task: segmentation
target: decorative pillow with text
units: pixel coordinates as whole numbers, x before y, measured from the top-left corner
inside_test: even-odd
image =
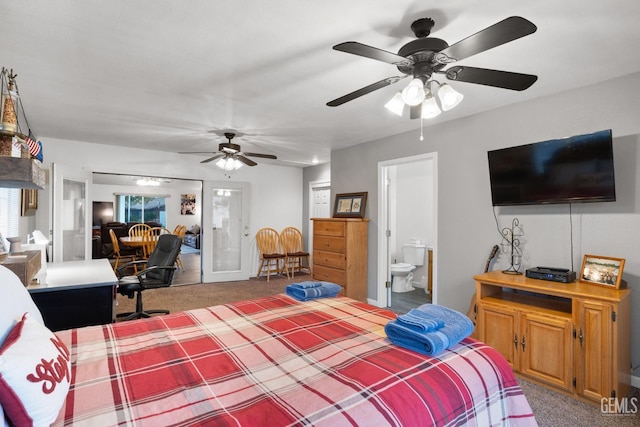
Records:
[[[26,312],[9,334],[0,349],[0,403],[4,409],[6,417],[17,427],[26,426],[50,425],[57,417],[70,387],[71,373],[70,353],[67,347],[56,335],[43,325],[31,318]]]

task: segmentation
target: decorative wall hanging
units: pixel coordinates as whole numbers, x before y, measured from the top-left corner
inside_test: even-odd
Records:
[[[195,215],[196,205],[196,198],[195,194],[181,194],[181,215]]]

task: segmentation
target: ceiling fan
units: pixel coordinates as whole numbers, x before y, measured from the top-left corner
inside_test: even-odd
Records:
[[[435,23],[432,18],[422,18],[413,22],[411,28],[417,39],[409,42],[400,48],[397,54],[353,41],[344,42],[334,46],[333,49],[395,65],[403,75],[389,77],[328,102],[328,106],[335,107],[377,90],[395,83],[409,76],[413,76],[413,80],[420,79],[423,85],[428,85],[433,74],[441,74],[450,80],[484,85],[519,91],[529,88],[538,78],[534,75],[457,65],[444,69],[450,64],[533,33],[538,29],[535,25],[522,17],[512,16],[482,30],[452,45],[439,38],[428,37]],[[420,104],[411,107],[411,118],[420,118]]]
[[[242,152],[240,145],[231,142],[236,135],[234,132],[225,132],[224,135],[227,138],[228,142],[219,144],[217,152],[178,152],[181,154],[212,154],[214,155],[200,162],[201,163],[208,163],[217,159],[225,161],[229,159],[236,160],[248,166],[254,166],[258,164],[247,157],[257,157],[271,159],[277,159],[277,156],[269,154]]]

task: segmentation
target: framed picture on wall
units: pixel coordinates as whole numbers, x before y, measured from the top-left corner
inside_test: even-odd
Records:
[[[181,194],[181,215],[195,215],[196,207],[196,198],[195,194]]]
[[[347,218],[351,217],[356,218],[364,218],[367,196],[368,192],[361,192],[357,193],[351,193],[337,194],[335,200],[333,218]]]
[[[38,205],[38,191],[34,189],[23,189],[21,194],[22,196],[21,212],[21,216],[30,216],[34,215],[37,209]]]
[[[620,289],[625,259],[594,255],[584,255],[579,281],[585,283]]]

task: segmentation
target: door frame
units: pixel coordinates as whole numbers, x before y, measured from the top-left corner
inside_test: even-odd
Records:
[[[309,215],[308,222],[308,247],[307,249],[310,254],[310,261],[313,265],[313,221],[311,221],[314,202],[314,189],[320,188],[329,187],[330,195],[331,200],[331,180],[318,180],[309,182],[308,205],[308,211]]]
[[[84,260],[92,259],[92,250],[91,246],[92,232],[92,219],[90,202],[92,201],[92,192],[93,172],[82,167],[78,167],[57,163],[52,163],[52,173],[53,177],[52,181],[51,226],[52,231],[51,235],[52,261],[63,261],[63,257],[64,253],[63,248],[62,203],[64,180],[70,180],[85,184],[85,197],[86,205],[84,208],[85,211]]]
[[[204,180],[202,188],[202,214],[201,218],[202,226],[202,232],[200,249],[201,253],[201,279],[202,283],[213,282],[234,281],[249,280],[253,267],[251,255],[251,246],[252,236],[250,230],[251,183],[247,182]],[[241,227],[242,231],[240,252],[241,252],[240,270],[221,272],[213,272],[212,266],[214,253],[213,250],[213,223],[211,215],[213,208],[212,204],[213,192],[217,188],[225,188],[238,189],[242,190],[242,210]]]
[[[438,214],[438,196],[437,192],[438,186],[437,180],[438,174],[437,151],[424,154],[378,162],[378,214],[379,218],[378,237],[378,268],[377,303],[379,307],[387,307],[391,288],[386,286],[386,282],[391,282],[390,265],[390,251],[388,246],[389,214],[389,202],[388,173],[390,167],[427,160],[433,160],[433,173],[432,186],[434,205],[434,239],[433,246],[432,303],[437,304],[438,290],[437,270]]]

